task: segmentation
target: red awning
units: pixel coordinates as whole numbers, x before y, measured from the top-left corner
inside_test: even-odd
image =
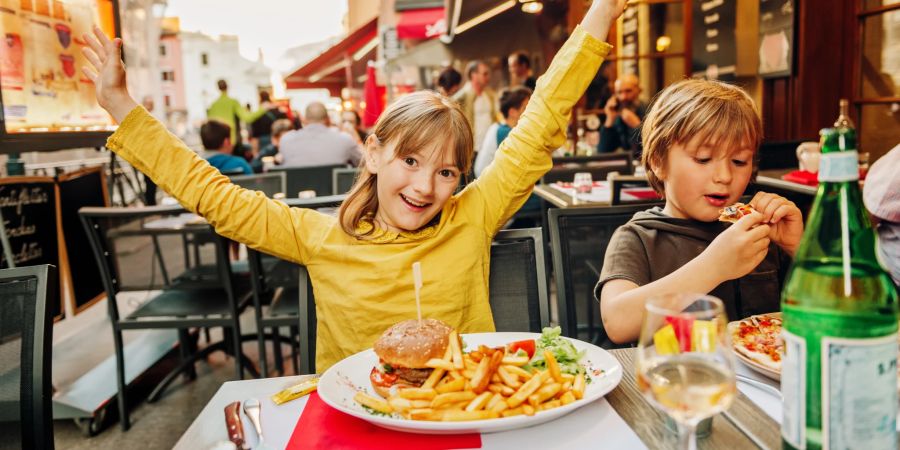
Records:
[[[400,39],[428,39],[437,37],[446,32],[447,27],[445,16],[445,7],[436,8],[409,10],[399,12],[399,19],[396,27],[397,31],[397,37]]]
[[[354,64],[360,60],[365,68],[364,61],[367,56],[374,55],[377,45],[372,45],[377,36],[377,17],[352,32],[346,37],[336,44],[290,74],[285,79],[287,89],[328,89],[331,95],[339,97],[341,88],[348,86],[348,71],[359,64]],[[364,54],[356,54],[363,50]]]

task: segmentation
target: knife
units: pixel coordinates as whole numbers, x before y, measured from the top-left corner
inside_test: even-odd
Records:
[[[229,440],[239,449],[244,449],[244,432],[242,422],[240,416],[240,412],[241,402],[237,401],[229,404],[224,408],[225,419]]]

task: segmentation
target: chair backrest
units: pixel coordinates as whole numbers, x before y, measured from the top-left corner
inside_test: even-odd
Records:
[[[646,177],[640,176],[617,176],[610,179],[611,200],[610,205],[633,204],[640,204],[659,203],[661,199],[650,187],[650,182]],[[630,193],[629,190],[636,190]],[[623,189],[625,194],[623,197]]]
[[[334,195],[346,194],[352,187],[356,179],[359,169],[353,168],[337,168],[332,171],[333,176],[332,185],[333,189],[332,191]]]
[[[624,175],[629,175],[633,173],[633,155],[628,151],[595,155],[588,157],[554,158],[554,167],[542,177],[542,183],[550,183],[558,181],[572,181],[575,173],[584,172],[591,173],[593,180],[605,180],[608,174],[614,172]]]
[[[52,318],[47,304],[48,300],[56,298],[57,280],[56,267],[48,265],[40,265],[0,270],[0,430],[3,434],[2,448],[54,449],[52,413],[51,362],[52,330]]]
[[[235,175],[229,177],[232,182],[244,188],[263,192],[268,197],[272,198],[275,194],[286,193],[287,186],[286,183],[286,174],[283,172],[268,172],[268,173],[249,175]]]
[[[759,170],[780,169],[796,169],[799,165],[796,152],[798,146],[806,140],[792,140],[790,141],[766,141],[761,143],[757,154]]]
[[[343,164],[334,164],[329,165],[304,167],[278,167],[274,168],[269,172],[282,172],[286,174],[286,190],[285,194],[289,198],[297,197],[299,192],[307,190],[314,190],[317,196],[326,196],[333,192],[332,179],[332,173],[335,168],[346,168],[347,166]]]
[[[598,280],[608,243],[616,229],[630,220],[635,213],[650,208],[647,204],[624,206],[606,206],[586,208],[552,209],[548,211],[549,230],[554,274],[557,288],[557,304],[560,323],[563,335],[604,344],[607,339],[600,320],[599,307],[594,297],[593,291]]]
[[[547,280],[542,232],[540,228],[502,230],[495,237],[491,246],[489,292],[489,298],[495,325],[496,331],[522,331],[541,332],[543,327],[549,326],[549,310]]]

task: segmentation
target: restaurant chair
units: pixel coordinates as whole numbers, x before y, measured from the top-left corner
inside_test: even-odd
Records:
[[[491,247],[491,253],[489,299],[497,331],[522,331],[541,332],[543,327],[549,326],[549,305],[546,273],[543,253],[542,234],[539,228],[500,231],[495,237]],[[299,282],[298,291],[308,293],[300,296],[299,310],[304,313],[299,315],[300,347],[300,374],[315,373],[315,361],[317,321],[311,282],[303,269]]]
[[[355,182],[359,169],[355,168],[335,168],[332,173],[333,178],[332,181],[332,193],[335,195],[345,194],[349,192]]]
[[[267,172],[267,173],[248,175],[235,175],[229,177],[232,183],[247,189],[263,192],[268,198],[274,198],[276,194],[285,194],[287,190],[286,187],[286,174],[283,172]]]
[[[333,170],[339,168],[347,168],[347,164],[334,164],[330,165],[303,167],[275,167],[268,172],[285,173],[286,177],[286,198],[293,198],[297,197],[299,192],[308,190],[312,190],[316,192],[316,196],[326,196],[333,192]]]
[[[0,431],[3,441],[0,448],[17,448],[42,450],[54,448],[54,439],[52,413],[51,358],[53,335],[51,311],[48,302],[59,302],[57,274],[56,267],[49,265],[39,265],[0,270]]]
[[[658,194],[643,196],[636,198],[623,198],[623,190],[636,189],[642,188],[642,191],[651,187],[649,180],[645,176],[623,175],[609,178],[611,194],[610,205],[635,204],[646,204],[659,203],[661,199]]]
[[[807,140],[791,140],[789,141],[765,141],[761,143],[756,156],[758,159],[758,170],[785,169],[797,169],[799,165],[797,157],[797,147]]]
[[[563,335],[591,342],[609,348],[616,346],[608,339],[603,327],[598,302],[594,296],[594,289],[599,277],[608,243],[616,229],[630,220],[635,213],[663,203],[631,205],[549,209],[548,216],[553,272],[557,288],[557,308]]]
[[[115,351],[118,404],[123,431],[130,427],[129,415],[127,411],[123,331],[139,329],[177,329],[181,363],[161,381],[150,395],[148,401],[153,402],[177,376],[184,372],[190,380],[196,377],[194,363],[215,351],[222,350],[235,357],[235,379],[242,379],[244,367],[255,376],[257,371],[240,350],[239,304],[228,252],[229,240],[215,234],[208,225],[187,226],[178,228],[151,227],[149,222],[180,214],[184,210],[179,206],[157,206],[141,208],[81,208],[79,213],[100,272],[106,294],[109,319],[112,326]],[[215,284],[180,282],[159,286],[155,271],[159,261],[165,260],[169,270],[186,270],[177,254],[180,249],[179,235],[211,233],[219,281]],[[120,307],[130,309],[135,306],[124,303],[120,305],[116,295],[130,285],[144,286],[149,296],[132,311],[120,311]],[[209,343],[201,350],[196,350],[196,339],[191,333],[191,328],[223,327],[224,341]],[[157,249],[162,255],[156,257],[141,249],[148,248],[153,239],[160,243]],[[149,274],[135,269],[148,267]]]
[[[633,155],[629,152],[619,152],[615,153],[607,153],[585,157],[553,158],[554,166],[542,177],[541,182],[547,184],[559,181],[572,182],[576,173],[585,172],[591,173],[593,181],[605,180],[609,174],[614,172],[624,175],[629,175],[633,173]]]

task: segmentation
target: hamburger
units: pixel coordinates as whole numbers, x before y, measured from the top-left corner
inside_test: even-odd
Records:
[[[433,358],[442,358],[449,344],[449,338],[452,328],[440,320],[430,319],[417,320],[413,319],[398,323],[386,330],[374,345],[374,352],[379,356],[379,364],[370,371],[370,381],[376,392],[383,397],[388,398],[391,390],[394,386],[403,387],[421,387],[433,370],[425,366],[426,362]]]

